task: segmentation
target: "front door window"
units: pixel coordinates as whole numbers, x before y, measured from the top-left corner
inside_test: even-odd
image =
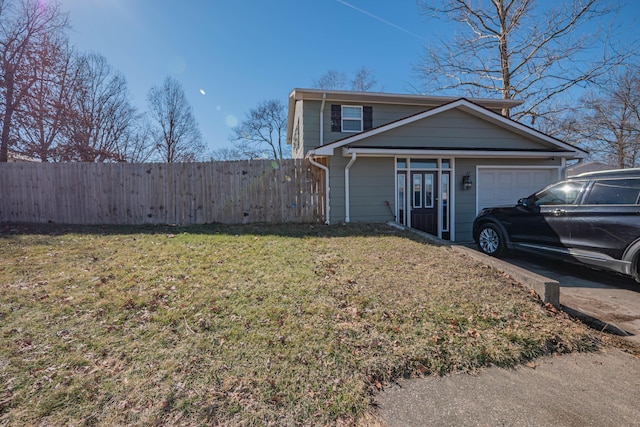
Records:
[[[397,179],[396,186],[397,195],[396,221],[401,224],[409,226],[446,239],[450,239],[452,229],[451,218],[452,213],[451,176],[453,163],[453,159],[423,158],[396,158]]]
[[[434,187],[434,181],[433,183],[434,175],[431,173],[424,175],[425,191],[424,208],[434,208],[434,200],[433,193]]]
[[[397,192],[398,190],[397,198],[398,202],[397,203],[398,207],[396,215],[397,220],[401,225],[406,225],[405,215],[406,199],[406,173],[398,173],[397,178]]]
[[[413,208],[422,208],[422,174],[413,174]]]

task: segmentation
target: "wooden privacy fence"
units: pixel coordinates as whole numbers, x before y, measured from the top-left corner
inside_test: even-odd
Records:
[[[302,159],[290,159],[279,162],[267,160],[191,163],[145,164],[110,163],[0,163],[0,222],[19,222],[79,224],[158,224],[253,223],[317,222],[324,216],[324,178],[321,171]]]

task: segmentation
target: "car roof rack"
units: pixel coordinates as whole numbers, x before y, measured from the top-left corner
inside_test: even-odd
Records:
[[[577,175],[571,178],[599,177],[617,177],[630,176],[635,175],[640,176],[640,168],[628,168],[626,169],[613,169],[609,170],[597,171],[588,172]]]

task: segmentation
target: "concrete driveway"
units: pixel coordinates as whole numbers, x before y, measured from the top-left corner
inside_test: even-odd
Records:
[[[622,336],[636,344],[640,344],[640,284],[625,276],[589,268],[585,266],[551,259],[524,252],[510,251],[502,258],[489,257],[478,250],[475,243],[468,242],[451,246],[483,262],[487,262],[494,267],[509,273],[510,264],[520,268],[517,275],[521,277],[531,272],[543,279],[548,278],[558,282],[560,287],[559,301],[562,309],[593,327]],[[420,231],[409,229],[427,240],[450,246],[450,242],[443,241]]]
[[[640,344],[640,284],[629,278],[619,275],[602,271],[592,270],[587,267],[520,253],[513,252],[503,259],[505,261],[557,281],[560,285],[560,303],[563,309],[571,315],[581,318],[592,326],[623,336],[630,340]]]
[[[383,425],[390,427],[447,426],[562,426],[573,427],[596,426],[640,426],[640,409],[637,404],[640,394],[640,358],[613,348],[607,348],[600,352],[585,354],[575,353],[558,357],[539,358],[534,363],[511,369],[492,367],[475,374],[455,374],[440,378],[435,376],[401,381],[384,390],[376,399],[379,415]],[[560,304],[564,310],[596,326],[624,336],[630,340],[640,344],[640,284],[628,278],[575,265],[524,254],[513,253],[499,262],[509,271],[509,264],[560,282]]]

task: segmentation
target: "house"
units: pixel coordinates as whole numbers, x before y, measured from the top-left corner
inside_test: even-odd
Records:
[[[593,162],[581,162],[577,164],[567,168],[566,173],[567,177],[572,177],[584,173],[607,170],[617,169],[618,167],[599,162],[591,161]]]
[[[587,152],[501,115],[502,109],[518,106],[520,101],[496,99],[472,99],[384,93],[368,93],[306,89],[295,89],[289,94],[287,136],[294,158],[308,158],[313,165],[324,170],[326,179],[326,223],[395,221],[451,241],[470,241],[474,216],[485,206],[514,205],[517,200],[564,176],[567,160],[586,158]]]

